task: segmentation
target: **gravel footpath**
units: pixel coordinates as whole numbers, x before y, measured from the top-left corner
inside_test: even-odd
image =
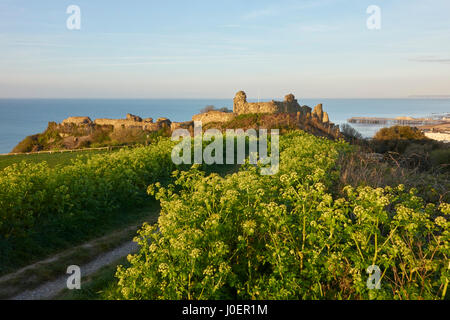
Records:
[[[103,267],[111,264],[123,257],[126,257],[128,254],[137,252],[138,248],[138,244],[134,242],[130,241],[110,251],[99,256],[92,261],[84,265],[80,266],[82,280],[84,276],[88,276],[96,272]],[[66,283],[69,276],[69,274],[65,274],[55,280],[46,283],[34,289],[25,291],[10,299],[13,300],[50,300],[67,287]],[[84,284],[81,281],[81,286]]]

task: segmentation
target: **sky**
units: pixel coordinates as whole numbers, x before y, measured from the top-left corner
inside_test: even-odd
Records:
[[[232,98],[237,91],[244,90],[249,97],[268,98],[282,97],[291,92],[301,98],[401,98],[413,95],[450,95],[450,0],[272,0],[173,1],[38,0],[0,0],[0,98]],[[81,11],[81,30],[68,30],[66,21],[71,15],[65,12],[70,5],[77,5]],[[371,4],[380,7],[381,29],[367,28],[367,9]]]

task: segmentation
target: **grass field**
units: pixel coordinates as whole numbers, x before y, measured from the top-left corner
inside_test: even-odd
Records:
[[[84,157],[87,159],[93,155],[110,153],[118,150],[111,151],[107,150],[95,150],[91,151],[84,151],[64,152],[60,153],[58,152],[52,153],[32,154],[10,155],[4,155],[0,156],[0,171],[7,167],[15,163],[19,163],[25,161],[36,163],[46,161],[50,167],[54,167],[57,165],[69,165],[72,161],[78,157]]]

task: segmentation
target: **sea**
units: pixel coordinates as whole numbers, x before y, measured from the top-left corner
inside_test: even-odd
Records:
[[[227,107],[232,110],[233,104],[232,99],[0,99],[0,154],[9,152],[22,140],[27,136],[43,132],[51,120],[58,123],[71,116],[88,116],[93,120],[97,118],[109,118],[116,119],[125,118],[127,113],[137,115],[143,118],[156,118],[165,117],[177,122],[188,121],[203,108],[208,105],[213,105],[217,108]],[[331,121],[337,124],[345,124],[350,117],[385,117],[394,118],[400,116],[427,117],[445,114],[450,114],[450,99],[420,99],[416,98],[406,99],[316,99],[299,99],[299,104],[313,107],[319,103],[323,104],[324,111],[328,112]],[[351,124],[365,137],[372,137],[383,125]],[[250,98],[248,102],[257,102]]]

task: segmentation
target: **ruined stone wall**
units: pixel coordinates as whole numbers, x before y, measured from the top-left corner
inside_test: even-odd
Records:
[[[62,125],[70,124],[74,124],[78,126],[83,125],[93,125],[93,124],[101,126],[112,126],[114,130],[125,129],[140,129],[148,131],[157,131],[163,128],[170,128],[171,124],[170,120],[166,118],[159,118],[155,124],[152,118],[143,119],[137,116],[127,114],[126,119],[96,119],[93,123],[89,117],[71,117],[63,121]]]
[[[301,107],[298,102],[292,94],[286,95],[284,101],[282,102],[272,100],[271,102],[265,102],[251,103],[247,102],[247,97],[244,91],[239,91],[236,95],[234,99],[234,105],[233,109],[234,113],[238,114],[261,113],[295,113],[300,111]]]
[[[142,128],[142,123],[123,119],[96,119],[94,122],[95,124],[103,126],[109,125],[114,127],[114,129],[119,129],[123,127],[136,126],[141,126]]]
[[[215,110],[193,116],[192,121],[173,123],[167,118],[158,118],[155,124],[152,118],[143,119],[137,116],[128,113],[125,119],[97,119],[93,122],[89,117],[72,117],[65,119],[59,127],[62,134],[70,134],[73,130],[73,125],[88,131],[95,129],[95,125],[102,126],[110,126],[104,130],[140,129],[151,132],[167,129],[173,131],[179,128],[187,129],[192,131],[194,126],[194,121],[199,121],[203,124],[214,123],[225,123],[230,121],[240,114],[248,114],[255,113],[276,115],[280,116],[284,115],[293,116],[298,124],[309,122],[314,123],[316,127],[323,131],[333,135],[336,130],[336,126],[331,122],[327,113],[323,111],[323,104],[318,104],[313,110],[307,106],[300,106],[298,102],[292,94],[286,95],[284,101],[276,101],[256,103],[248,103],[245,92],[239,90],[234,99],[233,113],[229,113]]]
[[[218,122],[220,123],[227,122],[235,118],[236,115],[232,113],[223,112],[219,111],[210,111],[208,112],[192,116],[192,121],[201,121],[203,125],[204,124],[214,122]]]
[[[192,136],[194,133],[194,121],[188,121],[186,122],[172,122],[170,128],[172,132],[173,132],[178,129],[185,129],[189,131]]]
[[[113,126],[115,130],[120,129],[125,129],[136,128],[148,131],[157,131],[165,127],[170,128],[171,122],[169,119],[163,118],[158,119],[156,123],[154,123],[152,118],[143,119],[137,116],[132,115],[128,114],[126,119],[96,119],[94,122],[95,124],[104,126],[106,125]]]

